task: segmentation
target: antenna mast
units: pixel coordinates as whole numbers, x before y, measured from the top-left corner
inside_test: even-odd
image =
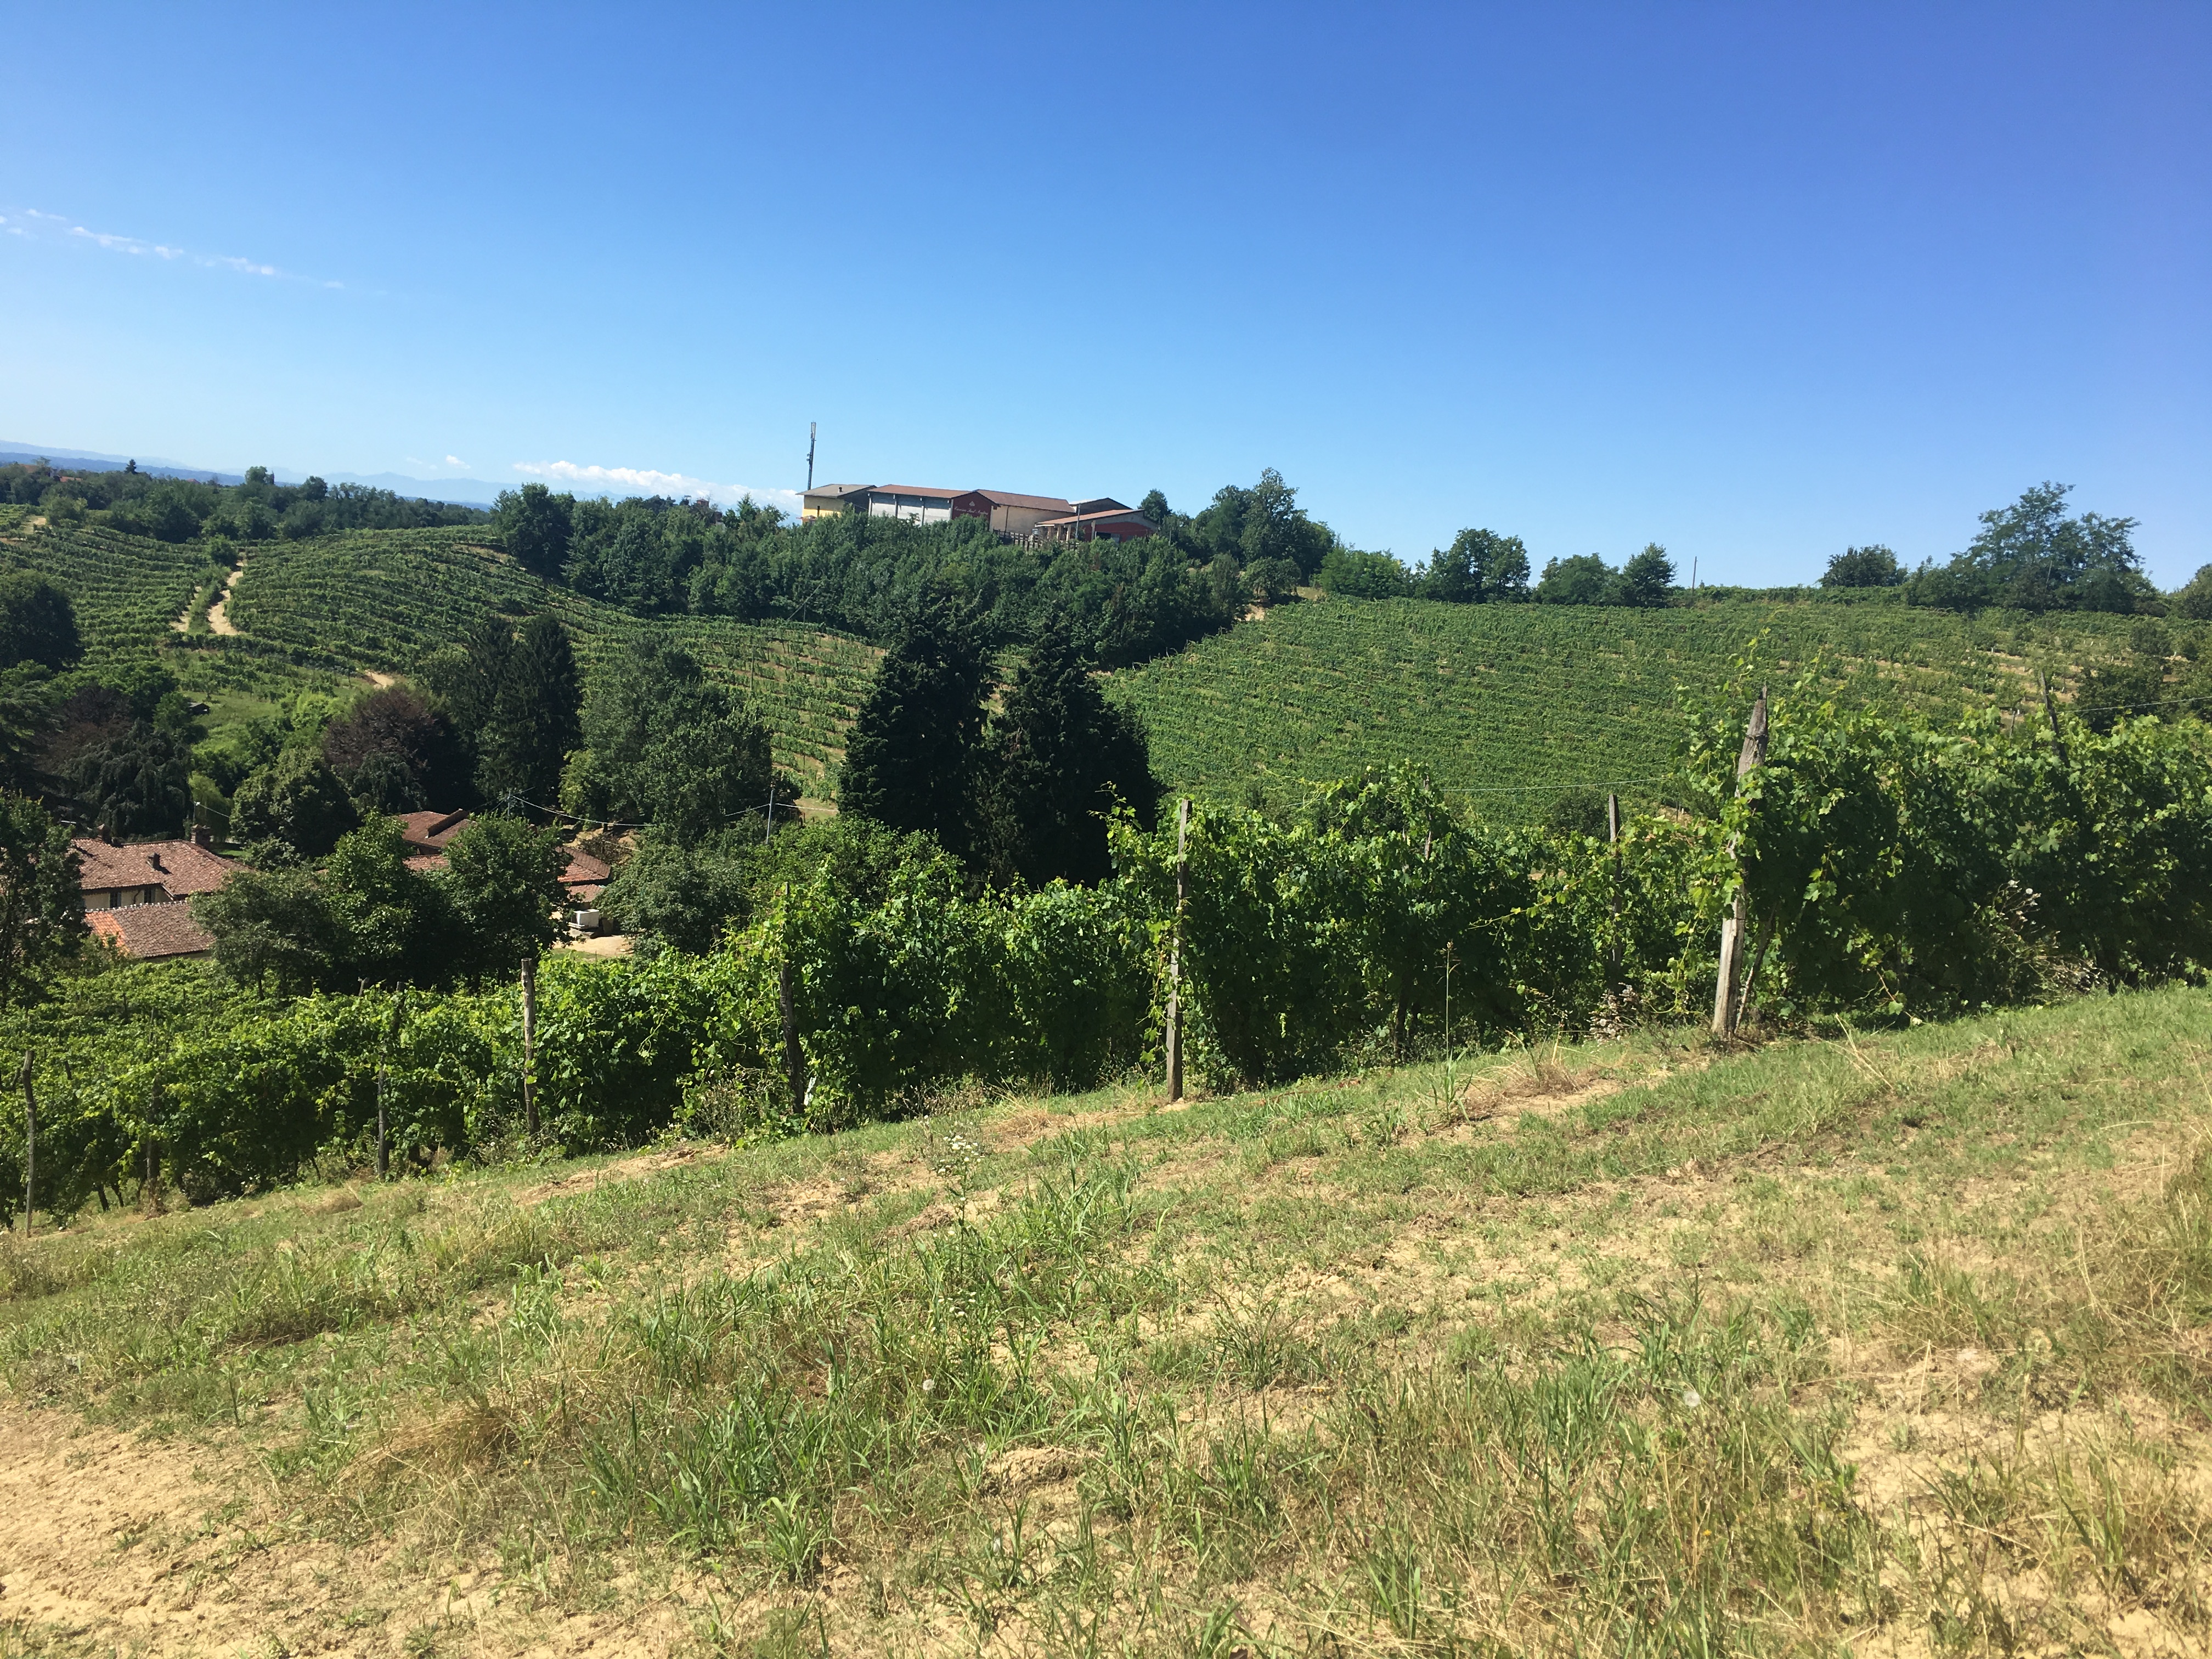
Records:
[[[816,439],[817,422],[810,422],[810,438],[807,461],[806,488],[811,492],[815,458]]]

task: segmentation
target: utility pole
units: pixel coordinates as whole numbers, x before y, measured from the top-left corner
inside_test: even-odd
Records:
[[[1170,941],[1166,1042],[1167,1048],[1168,1094],[1170,1103],[1181,1101],[1183,1092],[1182,1024],[1180,995],[1180,953],[1188,885],[1187,836],[1190,801],[1186,796],[1179,803],[1177,830],[1176,906]]]
[[[775,783],[772,776],[769,785],[764,817],[763,846],[768,845],[772,830],[774,814],[777,805]]]
[[[1743,948],[1749,921],[1747,898],[1740,867],[1731,913],[1723,918],[1712,1030],[1715,1036],[1725,1037],[1734,1035],[1741,1011],[1735,994],[1742,969]],[[1769,722],[1766,693],[1763,687],[1747,724],[1736,769],[1739,790],[1742,778],[1765,761]],[[1740,842],[1732,836],[1729,848],[1731,860],[1735,859]]]
[[[811,492],[815,459],[817,423],[810,421],[810,436],[806,477],[806,489]]]

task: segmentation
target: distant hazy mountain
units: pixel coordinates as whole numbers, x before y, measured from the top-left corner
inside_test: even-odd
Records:
[[[242,482],[244,471],[189,466],[164,458],[115,454],[0,441],[0,465],[33,463],[42,459],[57,463],[99,463],[104,468],[118,467],[135,459],[139,471],[156,477],[210,479],[228,485]],[[361,475],[333,471],[320,474],[331,483],[349,483],[391,490],[400,496],[489,507],[503,486],[473,478],[426,480],[394,473]],[[272,469],[279,483],[299,483],[306,474],[289,475],[283,469]]]

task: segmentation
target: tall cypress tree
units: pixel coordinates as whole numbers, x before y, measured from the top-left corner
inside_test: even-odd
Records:
[[[473,740],[489,722],[498,690],[515,648],[513,624],[504,617],[489,614],[479,621],[465,642],[465,655],[441,680],[436,688],[445,700],[454,725],[465,736]]]
[[[882,663],[849,735],[837,794],[840,809],[903,830],[931,832],[955,855],[969,859],[975,846],[977,757],[983,722],[982,702],[990,684],[989,665],[975,627],[941,595],[918,610]]]
[[[1039,885],[1055,878],[1082,884],[1096,884],[1111,872],[1104,818],[1118,795],[1147,830],[1155,825],[1161,787],[1151,770],[1146,736],[1135,716],[1107,702],[1079,654],[1066,621],[1055,617],[1042,625],[988,730],[984,797],[989,864],[994,875]]]
[[[542,807],[558,802],[562,764],[568,753],[580,745],[580,684],[566,630],[556,618],[542,615],[531,617],[523,626],[501,674],[485,726],[479,737],[478,787],[489,800],[497,801],[510,793]]]

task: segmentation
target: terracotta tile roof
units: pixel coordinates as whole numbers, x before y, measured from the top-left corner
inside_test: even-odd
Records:
[[[605,883],[611,876],[610,866],[590,854],[571,849],[568,853],[568,862],[561,878],[562,884],[568,887]],[[422,872],[434,872],[449,868],[449,860],[444,853],[419,853],[407,858],[406,864],[409,869]]]
[[[435,811],[419,811],[399,815],[404,838],[408,844],[432,852],[440,851],[466,827],[470,816],[465,810],[446,812]]]
[[[1064,498],[1048,497],[988,489],[975,491],[994,504],[1065,514],[1074,511],[1074,503]]]
[[[112,847],[95,839],[76,839],[72,842],[80,858],[82,889],[88,891],[115,890],[159,885],[174,900],[219,889],[236,866],[232,861],[189,841],[167,841]]]
[[[188,902],[175,901],[87,912],[87,922],[95,933],[114,943],[126,955],[136,959],[149,960],[208,954],[214,949],[214,939],[194,920]]]

